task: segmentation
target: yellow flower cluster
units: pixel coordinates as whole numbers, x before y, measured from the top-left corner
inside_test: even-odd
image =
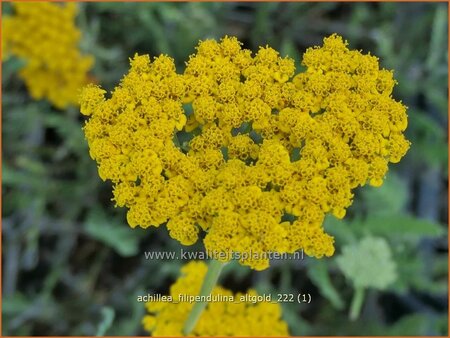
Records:
[[[27,62],[18,75],[25,81],[31,96],[36,99],[46,98],[58,108],[64,108],[69,105],[78,103],[79,90],[88,83],[87,71],[92,67],[94,59],[90,56],[81,55],[78,46],[80,38],[80,32],[75,25],[76,3],[59,4],[47,2],[12,2],[16,14],[3,18],[3,50],[5,54],[17,56]]]
[[[190,335],[199,336],[288,336],[287,324],[281,318],[281,308],[280,304],[266,301],[258,302],[249,301],[257,296],[256,291],[250,290],[245,294],[238,293],[234,294],[230,291],[219,286],[215,286],[211,294],[212,299],[228,299],[223,301],[209,302],[206,308],[202,313],[195,327]],[[159,301],[145,303],[149,314],[144,317],[142,322],[146,330],[151,332],[153,336],[182,336],[183,326],[194,304],[185,300],[186,295],[195,296],[199,294],[202,283],[207,270],[206,263],[191,261],[182,268],[182,275],[170,288],[170,295],[173,302]],[[241,297],[245,297],[246,301],[241,301]]]
[[[392,98],[391,93],[395,82],[391,71],[379,69],[377,57],[350,50],[340,36],[334,35],[324,39],[324,46],[306,50],[303,61],[306,71],[295,76],[294,59],[280,57],[279,53],[270,47],[261,47],[254,57],[235,37],[225,37],[219,42],[210,39],[199,43],[196,54],[190,57],[183,74],[177,74],[173,60],[167,56],[160,56],[151,61],[148,56],[136,56],[131,62],[131,69],[109,99],[105,99],[105,91],[95,86],[85,87],[81,102],[81,112],[91,117],[84,127],[92,158],[98,162],[100,178],[113,181],[116,205],[129,207],[128,220],[130,226],[157,226],[166,222],[171,236],[185,245],[196,243],[200,231],[205,231],[204,244],[209,252],[226,252],[242,253],[241,263],[258,270],[268,268],[267,252],[291,253],[300,249],[313,257],[331,256],[334,252],[334,239],[323,231],[322,224],[326,212],[342,219],[352,202],[354,188],[367,184],[380,186],[388,169],[388,162],[398,162],[410,146],[402,133],[407,125],[406,107]],[[190,135],[190,139],[180,144],[177,136]]]

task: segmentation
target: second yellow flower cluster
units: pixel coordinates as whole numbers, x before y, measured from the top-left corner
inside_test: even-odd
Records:
[[[257,298],[258,294],[253,289],[244,294],[240,293],[234,294],[230,291],[220,286],[216,286],[210,296],[214,301],[209,302],[190,335],[197,336],[288,336],[287,323],[281,319],[282,311],[281,305],[275,302],[263,301],[258,302],[244,301],[240,299],[248,299]],[[181,268],[181,275],[178,279],[170,288],[170,301],[155,301],[146,303],[146,307],[149,313],[142,320],[144,328],[152,333],[152,336],[183,336],[183,326],[194,304],[184,299],[190,296],[194,297],[199,294],[208,266],[202,262],[191,261]]]

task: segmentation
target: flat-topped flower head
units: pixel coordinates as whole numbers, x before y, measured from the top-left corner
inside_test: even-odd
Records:
[[[78,104],[79,90],[88,83],[88,72],[92,66],[94,60],[92,56],[82,55],[78,47],[81,33],[74,23],[77,12],[76,3],[59,4],[47,2],[13,2],[14,15],[3,18],[3,48],[5,55],[13,55],[25,61],[25,66],[20,70],[19,75],[25,82],[31,96],[35,99],[46,98],[58,108],[64,108],[71,104]]]
[[[196,54],[191,55],[182,74],[176,74],[173,60],[166,56],[160,56],[151,61],[148,56],[134,56],[130,71],[107,100],[101,87],[86,87],[82,95],[81,112],[91,117],[84,129],[89,143],[91,156],[98,162],[100,176],[113,182],[115,204],[129,208],[127,220],[131,226],[157,226],[166,223],[171,236],[185,245],[195,244],[201,232],[205,232],[203,241],[208,252],[226,253],[221,260],[229,260],[231,251],[242,254],[241,263],[258,270],[268,268],[267,252],[291,253],[301,249],[308,255],[318,258],[334,254],[334,238],[325,233],[321,223],[328,212],[341,219],[352,202],[354,189],[368,183],[374,187],[382,184],[390,162],[397,163],[410,147],[403,134],[407,124],[406,106],[390,97],[395,82],[391,71],[380,69],[376,57],[349,49],[341,37],[334,35],[324,39],[324,46],[307,49],[303,59],[306,71],[295,75],[294,60],[281,55],[269,46],[261,47],[254,56],[235,37],[224,37],[221,41],[207,40],[199,43]],[[178,135],[188,141],[178,143]]]

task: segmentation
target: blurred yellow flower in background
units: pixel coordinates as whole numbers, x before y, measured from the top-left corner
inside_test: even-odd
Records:
[[[74,23],[77,12],[76,3],[66,3],[62,4],[45,2],[13,2],[14,15],[3,18],[3,52],[6,56],[13,55],[25,61],[25,66],[20,70],[19,75],[25,82],[31,96],[35,99],[45,98],[58,108],[62,109],[70,105],[78,105],[79,90],[88,83],[88,72],[92,67],[94,60],[91,55],[82,55],[78,47],[81,33]]]

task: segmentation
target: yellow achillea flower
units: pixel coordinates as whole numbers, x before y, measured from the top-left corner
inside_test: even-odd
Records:
[[[323,231],[322,224],[326,212],[342,219],[352,202],[354,188],[367,184],[381,186],[390,162],[399,162],[409,148],[409,143],[402,134],[407,126],[406,106],[392,98],[391,93],[395,83],[392,72],[380,68],[376,57],[349,50],[341,37],[333,35],[324,39],[324,46],[307,49],[303,59],[306,71],[295,76],[294,59],[280,57],[278,52],[269,47],[261,47],[254,57],[235,37],[225,37],[219,42],[210,39],[199,43],[196,54],[190,57],[183,74],[177,74],[173,60],[163,55],[152,60],[147,56],[136,56],[131,62],[131,69],[106,101],[102,88],[89,85],[82,94],[81,112],[91,117],[84,128],[91,155],[98,163],[100,176],[113,182],[116,205],[129,207],[127,218],[130,226],[158,226],[166,222],[171,236],[185,245],[196,243],[200,231],[205,231],[204,244],[209,252],[227,253],[225,260],[231,259],[230,252],[242,253],[240,262],[258,270],[268,268],[267,252],[289,253],[301,249],[308,255],[318,258],[334,254],[334,239]],[[191,139],[180,147],[175,136],[179,133],[191,132]],[[192,103],[193,114],[183,108]]]
[[[71,104],[78,104],[79,90],[88,83],[87,73],[94,61],[92,56],[86,56],[81,54],[78,48],[81,33],[75,25],[76,3],[59,4],[46,2],[13,2],[15,15],[3,18],[3,48],[5,54],[14,55],[26,61],[25,65],[20,71],[19,75],[25,82],[31,96],[36,99],[46,98],[58,108],[64,108]]]
[[[210,294],[213,299],[225,299],[230,300],[232,296],[233,301],[222,301],[210,302],[204,310],[190,335],[195,336],[288,336],[287,324],[281,318],[281,304],[266,301],[258,302],[250,301],[258,294],[253,290],[249,290],[247,294],[234,293],[217,285]],[[189,296],[198,296],[208,266],[202,262],[191,261],[181,268],[182,276],[169,288],[173,302],[161,301],[145,303],[149,314],[144,317],[142,322],[146,330],[151,332],[153,336],[183,336],[182,332],[183,326],[194,304],[185,300]],[[241,302],[241,297],[245,297],[245,301]]]

